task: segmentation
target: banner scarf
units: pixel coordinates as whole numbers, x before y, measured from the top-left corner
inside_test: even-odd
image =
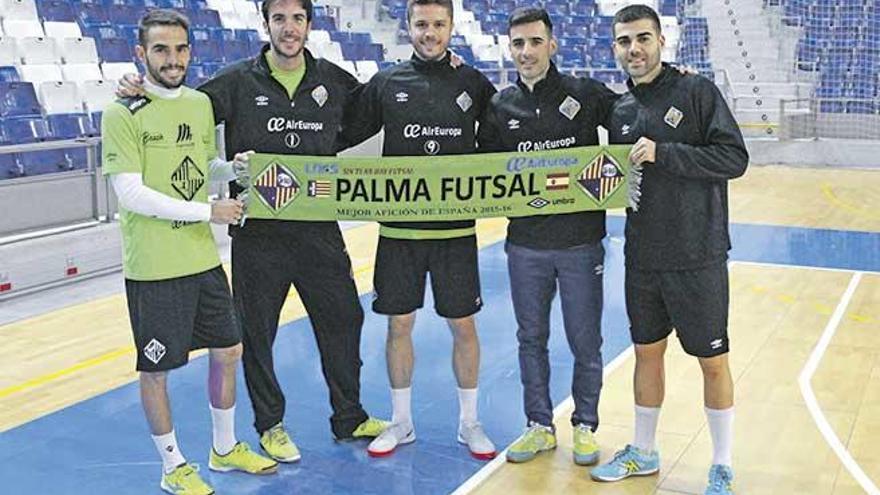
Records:
[[[639,194],[640,174],[631,168],[628,161],[629,145],[571,148],[538,152],[405,157],[323,157],[257,154],[251,156],[247,214],[248,218],[292,220],[432,221],[555,214],[636,206]]]

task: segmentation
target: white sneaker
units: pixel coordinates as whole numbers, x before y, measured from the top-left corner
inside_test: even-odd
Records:
[[[373,457],[382,457],[392,454],[398,445],[408,444],[414,442],[416,438],[414,432],[414,428],[411,422],[406,423],[393,423],[386,428],[381,434],[371,441],[368,447],[368,454]]]
[[[492,441],[488,438],[479,422],[471,424],[464,424],[460,423],[458,433],[458,442],[467,445],[473,457],[482,460],[488,460],[493,459],[496,455],[496,448]]]

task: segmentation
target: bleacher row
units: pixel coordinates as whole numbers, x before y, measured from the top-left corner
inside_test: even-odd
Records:
[[[802,28],[797,47],[797,70],[809,72],[818,72],[818,84],[815,90],[815,97],[822,99],[819,106],[820,111],[833,113],[874,114],[880,113],[880,24],[880,0],[781,0],[784,24]]]
[[[186,83],[196,87],[224,65],[256,53],[264,41],[259,3],[248,0],[81,0],[66,2],[59,0],[0,0],[0,146],[100,135],[101,109],[113,99],[117,80],[125,73],[138,71],[133,51],[137,41],[137,23],[146,8],[174,8],[186,13],[192,22],[193,58]],[[608,83],[621,83],[626,77],[616,68],[611,49],[611,14],[629,0],[555,0],[544,3],[554,18],[561,48],[557,63],[571,73],[589,74]],[[467,62],[483,69],[493,82],[500,83],[505,70],[509,81],[516,78],[507,43],[506,24],[510,10],[519,3],[511,0],[455,0],[457,30],[451,45]],[[318,5],[308,44],[314,55],[330,59],[364,81],[394,61],[386,61],[384,45],[375,42],[369,33],[338,30],[332,7]],[[669,41],[665,59],[680,58],[712,75],[705,46],[708,34],[705,19],[684,17],[682,7],[684,0],[660,0],[654,4],[663,15],[664,30]],[[0,179],[87,167],[84,149],[0,154]],[[405,0],[384,0],[393,14],[405,19]]]
[[[514,0],[456,0],[455,34],[451,44],[464,59],[484,71],[493,82],[500,83],[500,71],[508,71],[508,80],[515,79],[515,71],[508,47],[507,24],[510,12],[518,6],[541,4],[550,13],[559,45],[556,61],[564,71],[580,75],[589,75],[609,84],[625,82],[626,76],[617,66],[612,49],[612,31],[613,13],[632,1],[610,0],[553,0],[541,2]],[[708,59],[708,49],[704,41],[709,37],[705,18],[684,17],[685,0],[641,1],[658,9],[667,42],[664,60],[684,60],[710,78],[714,75]],[[388,14],[399,21],[398,43],[408,43],[408,36],[406,26],[406,0],[381,0]]]

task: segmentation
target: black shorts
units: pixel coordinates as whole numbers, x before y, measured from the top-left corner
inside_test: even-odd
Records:
[[[674,327],[684,350],[689,354],[698,357],[712,357],[729,352],[729,344],[727,331],[729,295],[727,264],[721,263],[693,270],[675,271],[645,271],[627,267],[625,278],[626,303],[632,340],[635,344],[651,344],[666,338]]]
[[[458,238],[433,240],[407,240],[379,237],[374,274],[374,300],[372,306],[374,311],[381,314],[394,315],[408,314],[423,306],[427,272],[431,274],[431,284],[437,313],[446,318],[462,318],[475,314],[481,307],[476,235]]]
[[[240,343],[241,337],[227,280],[224,270],[219,266],[211,270],[193,275],[158,281],[136,281],[125,279],[129,312],[137,353],[137,371],[154,372],[172,370],[188,363],[188,353],[192,350],[203,348],[226,348]]]

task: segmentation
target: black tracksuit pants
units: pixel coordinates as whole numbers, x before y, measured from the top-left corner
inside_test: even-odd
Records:
[[[310,318],[320,354],[323,374],[328,385],[333,413],[330,419],[332,431],[337,438],[349,438],[357,426],[368,418],[360,402],[360,338],[364,315],[352,276],[351,265],[341,233],[336,223],[316,222],[282,232],[247,232],[246,228],[236,232],[232,242],[232,271],[234,300],[242,328],[243,362],[247,386],[254,409],[256,430],[261,433],[281,421],[285,411],[285,399],[275,372],[273,360],[273,345],[278,328],[279,316],[291,284],[296,288]]]

